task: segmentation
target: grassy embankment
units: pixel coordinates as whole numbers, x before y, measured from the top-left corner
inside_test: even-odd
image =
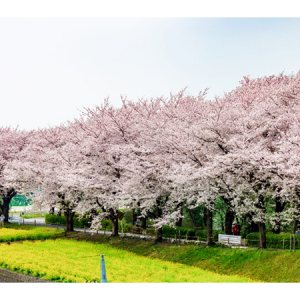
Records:
[[[174,245],[165,243],[156,245],[150,245],[154,242],[127,238],[116,238],[112,239],[99,235],[78,234],[80,235],[75,239],[85,241],[81,244],[71,244],[74,246],[62,246],[61,242],[68,242],[63,240],[29,243],[15,243],[8,245],[1,243],[0,248],[1,266],[37,275],[43,275],[52,280],[71,281],[80,282],[97,280],[98,272],[100,266],[99,257],[89,258],[92,260],[83,260],[77,256],[76,251],[82,256],[88,256],[102,253],[107,255],[106,259],[109,266],[110,282],[158,282],[191,282],[194,280],[187,276],[191,273],[197,282],[241,282],[250,278],[254,281],[273,282],[300,282],[300,251],[292,252],[285,250],[277,251],[249,249],[231,249],[218,247],[212,248],[207,248],[203,246],[190,245]],[[30,226],[9,225],[10,227],[20,229],[5,233],[5,229],[0,229],[0,239],[4,241],[26,239],[43,239],[55,236],[53,231],[49,236],[39,235],[38,230],[52,230],[48,228],[42,228]],[[40,265],[47,269],[60,267],[66,270],[70,269],[70,265],[77,268],[75,275],[67,274],[62,276],[40,269]],[[92,262],[91,268],[97,272],[84,271],[85,275],[80,274],[81,270]],[[154,258],[157,263],[155,270],[149,267]],[[9,262],[10,257],[15,258],[19,252],[23,255],[17,260],[13,259]],[[49,249],[40,246],[53,241]],[[239,277],[218,277],[218,274],[238,276]],[[80,250],[82,245],[89,245],[90,249]],[[140,274],[146,271],[144,278],[140,278]],[[67,261],[69,265],[62,262],[59,257]],[[11,238],[1,238],[1,231],[3,236]],[[127,250],[125,254],[120,250]],[[155,278],[156,272],[160,276]],[[164,273],[162,268],[169,272]],[[171,262],[176,264],[168,266]],[[59,235],[57,230],[53,229]],[[196,267],[191,269],[185,268]],[[61,271],[63,275],[65,271]]]
[[[104,243],[113,247],[130,251],[141,256],[145,256],[184,264],[197,267],[205,270],[209,270],[219,274],[236,275],[250,278],[254,280],[266,282],[300,282],[300,251],[290,252],[287,250],[276,250],[238,249],[224,248],[220,247],[208,248],[204,246],[198,246],[190,244],[186,245],[174,245],[165,243],[151,246],[152,241],[144,241],[136,239],[122,238],[111,239],[101,236],[90,236],[86,235],[78,239],[84,239],[100,243]]]
[[[120,249],[104,244],[99,244],[83,241],[56,239],[58,240],[36,241],[26,241],[22,243],[0,244],[0,266],[33,275],[40,276],[44,279],[67,282],[89,282],[100,281],[100,254],[104,254],[107,273],[108,282],[251,282],[252,280],[238,276],[232,276],[220,275],[209,271],[186,265],[137,255],[131,252]]]

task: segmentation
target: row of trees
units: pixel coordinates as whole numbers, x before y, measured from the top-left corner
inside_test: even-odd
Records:
[[[183,217],[183,208],[192,209],[204,205],[208,234],[208,244],[212,244],[212,217],[216,201],[221,197],[226,204],[225,231],[230,234],[233,218],[247,218],[251,224],[255,224],[259,228],[261,248],[266,246],[266,221],[272,225],[274,232],[280,232],[280,226],[294,221],[295,227],[300,219],[299,161],[300,143],[299,131],[300,121],[300,74],[289,76],[281,75],[255,79],[244,78],[235,90],[212,100],[206,100],[206,90],[196,97],[187,95],[184,91],[166,98],[144,99],[134,102],[123,98],[121,108],[115,108],[106,100],[102,105],[84,110],[81,117],[65,125],[47,129],[24,131],[0,128],[0,194],[3,200],[2,207],[7,219],[9,201],[17,191],[23,193],[34,192],[36,205],[50,208],[60,204],[67,218],[68,230],[72,229],[72,221],[75,212],[102,210],[100,214],[94,214],[92,227],[100,226],[101,218],[110,218],[113,223],[113,236],[118,235],[118,209],[124,206],[139,210],[142,218],[151,217],[157,230],[157,242],[162,240],[162,225],[177,225]]]

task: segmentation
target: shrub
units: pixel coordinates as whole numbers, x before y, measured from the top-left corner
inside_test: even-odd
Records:
[[[162,229],[162,235],[165,237],[174,237],[176,233],[176,228],[168,226],[163,226]]]
[[[73,219],[74,225],[74,227],[90,227],[89,218],[85,217],[81,218],[74,217]]]
[[[102,230],[104,230],[111,231],[112,229],[112,224],[111,220],[103,219],[101,221],[102,226]]]
[[[135,226],[132,225],[130,228],[130,232],[132,233],[141,234],[143,230],[143,228]]]
[[[45,223],[48,224],[55,224],[66,225],[66,218],[65,216],[61,216],[46,214],[45,217]],[[89,220],[87,217],[79,218],[79,216],[78,215],[73,217],[74,227],[89,227]]]
[[[124,223],[123,224],[123,230],[124,234],[126,232],[131,232],[131,229],[132,225]],[[118,224],[118,228],[119,232],[122,232],[122,226],[120,221]]]
[[[156,234],[155,229],[156,228],[147,228],[146,231],[147,235],[151,235],[154,236]]]
[[[279,248],[283,249],[283,239],[284,241],[284,249],[290,249],[290,234],[286,233],[282,234],[267,233],[266,236],[266,242],[267,248]],[[259,245],[259,233],[255,232],[247,235],[246,240],[247,238],[247,245],[250,246],[258,247]],[[296,249],[300,249],[300,235],[295,235],[295,247]],[[294,244],[293,235],[292,237],[292,249],[293,247],[293,242]]]
[[[164,237],[168,237],[175,238],[175,234],[177,234],[177,238],[181,238],[185,239],[187,235],[189,240],[190,239],[198,239],[198,236],[200,240],[206,240],[207,238],[207,231],[206,229],[200,230],[182,227],[176,227],[164,226],[162,227],[163,235]],[[213,233],[213,237],[214,241],[218,241],[218,234],[223,233],[223,232],[218,230],[214,230]]]
[[[45,214],[45,223],[48,224],[57,224],[57,223],[61,225],[66,225],[66,218],[63,216],[59,216],[52,214],[53,215],[47,214]]]
[[[127,210],[129,211],[125,212],[123,220],[125,223],[129,223],[132,224],[133,216],[133,211],[131,210]]]

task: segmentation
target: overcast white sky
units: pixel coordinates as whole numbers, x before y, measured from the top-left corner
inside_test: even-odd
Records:
[[[113,104],[120,105],[120,94],[134,100],[144,97],[168,96],[170,92],[176,93],[187,86],[188,93],[196,95],[206,87],[210,87],[209,98],[229,91],[236,87],[244,74],[253,77],[276,74],[283,71],[287,74],[300,71],[300,18],[262,18],[138,18],[134,19],[104,18],[0,18],[0,126],[18,126],[23,129],[30,129],[63,123],[79,115],[80,109],[101,103],[108,96]]]

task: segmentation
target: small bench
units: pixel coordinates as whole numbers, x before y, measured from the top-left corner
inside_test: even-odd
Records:
[[[10,221],[8,222],[17,221],[19,225],[21,224],[22,220],[22,218],[16,217],[9,217],[8,221]]]
[[[241,236],[229,235],[218,234],[218,241],[221,243],[229,244],[240,245],[242,244],[242,241]]]

